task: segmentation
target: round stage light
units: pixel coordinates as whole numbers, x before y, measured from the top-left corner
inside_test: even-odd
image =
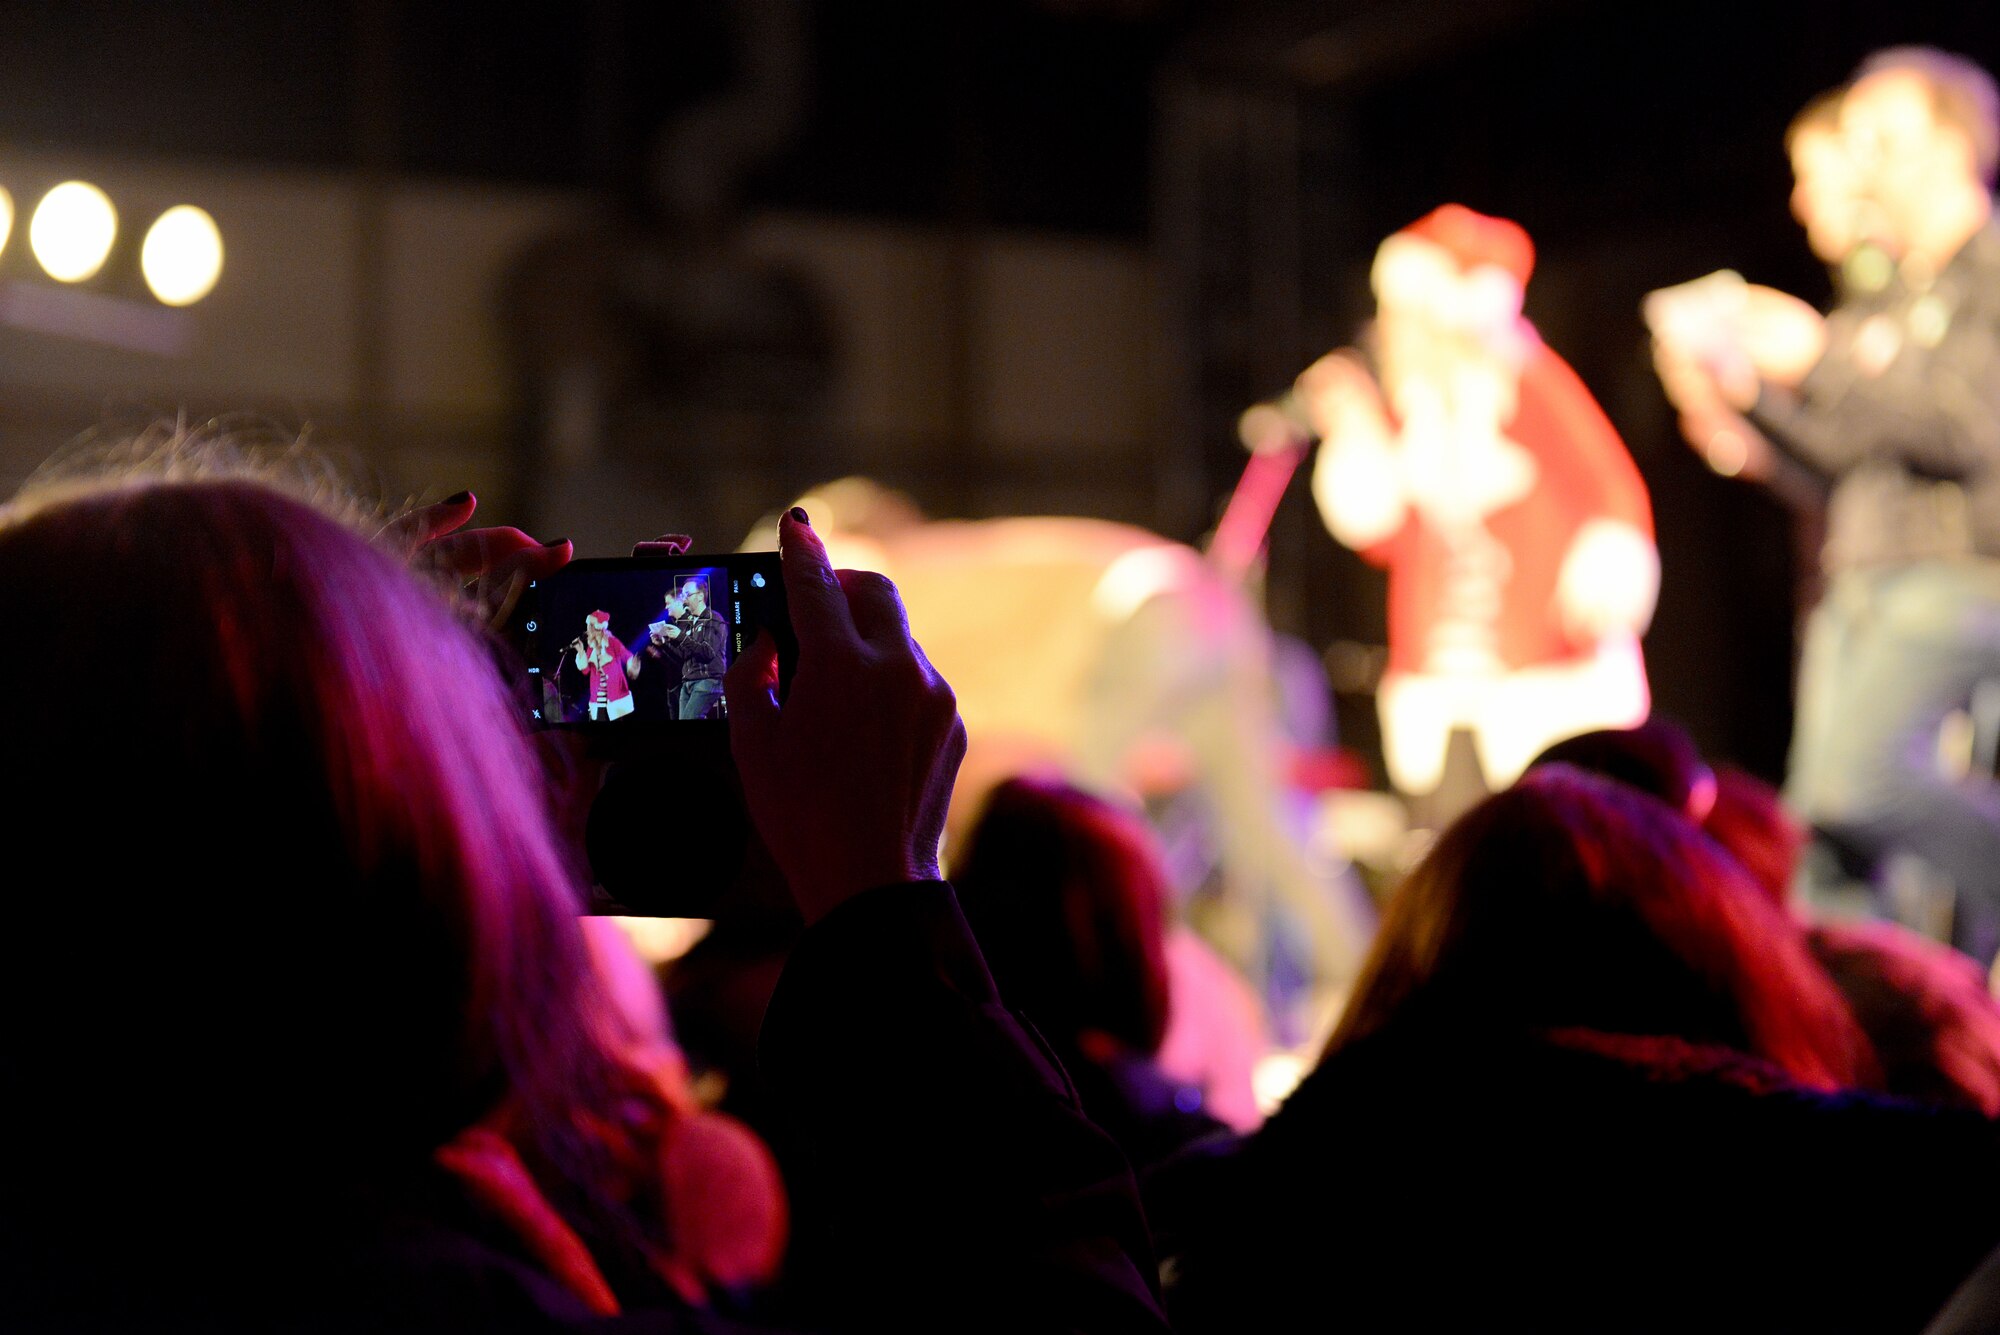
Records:
[[[204,298],[216,285],[223,265],[223,248],[218,226],[206,211],[191,205],[179,205],[164,212],[149,228],[141,249],[140,264],[146,283],[158,300],[169,306],[188,306]]]
[[[68,283],[82,282],[97,273],[108,256],[117,232],[117,215],[109,198],[98,188],[83,181],[70,181],[52,188],[38,204],[30,222],[29,243],[35,257],[51,278]]]

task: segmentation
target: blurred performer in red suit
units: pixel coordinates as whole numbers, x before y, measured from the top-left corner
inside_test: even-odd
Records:
[[[1453,730],[1469,731],[1486,784],[1504,787],[1544,747],[1576,732],[1635,725],[1648,715],[1649,697],[1639,643],[1658,594],[1658,561],[1646,489],[1617,433],[1572,369],[1545,346],[1520,311],[1534,249],[1517,224],[1448,204],[1389,237],[1378,251],[1371,276],[1379,313],[1361,352],[1340,349],[1302,374],[1295,395],[1323,443],[1313,474],[1313,493],[1332,536],[1389,571],[1389,658],[1378,696],[1389,777],[1408,796],[1438,791]]]

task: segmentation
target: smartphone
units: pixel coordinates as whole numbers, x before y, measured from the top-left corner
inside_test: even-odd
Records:
[[[777,553],[580,559],[527,587],[509,620],[525,677],[517,694],[531,727],[580,729],[593,735],[658,743],[679,734],[722,733],[730,713],[724,674],[761,632],[769,632],[778,647],[781,694],[788,685],[796,653]]]
[[[671,917],[705,917],[755,861],[756,836],[743,802],[729,747],[726,670],[766,631],[777,645],[780,697],[787,691],[797,655],[777,553],[580,559],[525,588],[506,625],[520,679],[513,694],[530,728],[566,730],[585,755],[609,762],[583,820],[582,847],[593,880],[584,912]]]

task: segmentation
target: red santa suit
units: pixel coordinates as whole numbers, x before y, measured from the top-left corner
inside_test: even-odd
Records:
[[[631,713],[634,705],[625,669],[632,652],[608,631],[609,613],[599,610],[586,617],[589,631],[575,653],[575,666],[587,676],[586,710],[589,718],[620,719]]]
[[[1426,794],[1439,786],[1452,729],[1470,731],[1488,783],[1504,786],[1545,746],[1576,733],[1643,722],[1650,703],[1639,644],[1657,593],[1658,567],[1647,493],[1619,437],[1580,380],[1519,315],[1521,291],[1533,260],[1526,234],[1513,224],[1448,205],[1384,242],[1373,276],[1382,314],[1386,389],[1378,391],[1354,361],[1308,372],[1300,387],[1325,441],[1315,468],[1313,492],[1332,535],[1389,571],[1389,659],[1378,697],[1390,778],[1405,793]]]

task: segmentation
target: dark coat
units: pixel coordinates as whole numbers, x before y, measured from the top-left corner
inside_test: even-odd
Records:
[[[1052,1044],[1074,1086],[1085,1114],[1113,1139],[1135,1170],[1142,1173],[1190,1144],[1209,1137],[1228,1134],[1228,1126],[1205,1111],[1201,1087],[1169,1077],[1153,1060],[1128,1051],[1112,1051],[1093,1057],[1060,1043]]]
[[[761,1045],[766,1080],[790,1126],[780,1151],[796,1190],[794,1257],[815,1306],[856,1330],[1165,1332],[1150,1241],[1130,1170],[1112,1139],[1085,1118],[1059,1063],[1034,1030],[1005,1008],[949,886],[937,884],[876,890],[847,903],[806,931],[788,963],[768,1012]]]
[[[1230,1150],[1175,1164],[1148,1184],[1167,1275],[1169,1308],[1179,1331],[1442,1330],[1918,1331],[2000,1236],[2000,1126],[1975,1114],[1801,1089],[1761,1062],[1672,1040],[1570,1035],[1561,1041],[1390,1032],[1351,1046],[1320,1065],[1261,1132]]]
[[[1082,1115],[1057,1063],[1000,1001],[948,885],[887,886],[852,899],[805,932],[782,977],[765,1025],[761,1059],[804,1170],[796,1203],[797,1236],[813,1266],[802,1308],[812,1328],[1029,1332],[1047,1330],[1165,1335],[1152,1256],[1131,1173],[1113,1143]],[[744,1335],[748,1328],[680,1303],[613,1252],[595,1254],[629,1315],[601,1321],[531,1258],[515,1233],[483,1212],[443,1174],[417,1166],[394,1190],[302,1187],[314,1146],[286,1144],[297,1173],[276,1153],[230,1169],[259,1177],[268,1213],[186,1193],[167,1203],[146,1199],[142,1184],[107,1185],[53,1164],[45,1198],[68,1216],[25,1210],[18,1192],[0,1201],[0,1331],[453,1332],[577,1331],[663,1335]],[[200,1185],[201,1165],[184,1165],[183,1182]]]

